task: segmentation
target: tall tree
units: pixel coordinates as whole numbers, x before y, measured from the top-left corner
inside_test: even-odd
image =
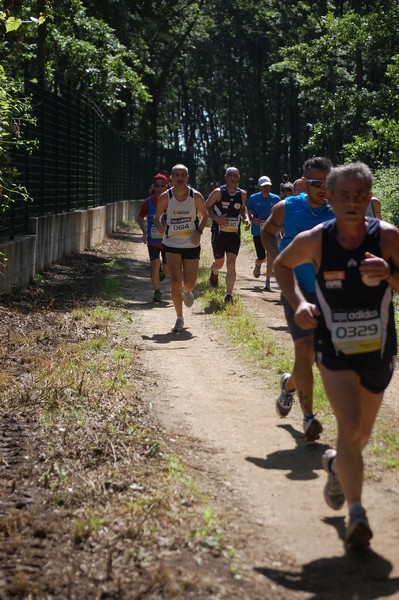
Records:
[[[363,2],[356,0],[285,0],[225,0],[222,8],[218,0],[136,0],[58,0],[53,3],[53,21],[48,21],[40,36],[27,24],[8,46],[10,68],[17,77],[22,64],[28,63],[30,76],[37,76],[36,64],[41,65],[50,83],[55,78],[86,94],[95,101],[111,123],[121,131],[170,145],[194,149],[205,178],[220,178],[224,165],[234,163],[242,169],[244,179],[266,173],[276,180],[286,170],[294,177],[300,174],[303,161],[311,154],[328,154],[336,162],[358,150],[380,165],[393,159],[388,145],[396,145],[397,99],[396,95],[399,13],[397,0],[379,0]],[[29,22],[29,14],[36,14],[47,0],[14,0],[15,12]],[[18,59],[12,63],[13,50]]]

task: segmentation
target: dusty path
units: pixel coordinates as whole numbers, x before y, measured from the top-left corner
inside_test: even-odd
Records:
[[[207,457],[202,476],[216,472],[222,482],[220,490],[213,490],[222,507],[234,509],[239,513],[246,542],[249,568],[261,582],[265,576],[291,591],[289,598],[399,598],[399,482],[385,472],[378,481],[366,481],[364,499],[374,533],[371,551],[362,556],[345,555],[342,540],[346,510],[334,512],[325,505],[322,494],[326,476],[321,468],[321,456],[327,445],[323,442],[308,444],[303,440],[300,411],[296,404],[287,419],[281,420],[275,414],[274,405],[278,389],[278,377],[272,376],[269,383],[252,367],[244,363],[240,355],[212,326],[211,319],[197,300],[191,309],[185,309],[186,330],[177,336],[169,331],[176,317],[170,298],[168,279],[162,284],[164,301],[158,305],[151,304],[152,292],[148,274],[147,249],[134,234],[131,250],[135,266],[130,276],[132,293],[130,309],[140,312],[137,342],[144,364],[153,374],[154,384],[145,392],[172,440],[174,432],[197,436],[211,452],[203,456],[190,456],[194,468]],[[261,282],[252,278],[253,254],[243,246],[238,261],[237,291],[245,298],[254,314],[282,344],[290,344],[276,285],[274,294],[260,291]],[[389,389],[388,400],[393,405],[397,383],[397,377]],[[205,232],[203,243],[205,252],[210,252],[209,232]],[[395,411],[392,417],[397,424],[399,414]]]

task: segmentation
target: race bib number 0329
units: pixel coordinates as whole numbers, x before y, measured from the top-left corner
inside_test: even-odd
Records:
[[[332,316],[331,335],[333,344],[337,350],[345,354],[358,354],[380,350],[382,346],[381,319],[378,310],[361,309],[357,309],[333,311]]]

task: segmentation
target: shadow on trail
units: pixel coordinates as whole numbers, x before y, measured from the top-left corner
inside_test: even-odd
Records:
[[[250,286],[245,287],[241,285],[240,290],[251,292],[262,295],[263,296],[263,300],[269,302],[273,302],[280,305],[281,304],[280,300],[280,296],[281,292],[280,289],[276,288],[269,290],[264,290],[260,282],[258,287]],[[278,296],[275,295],[278,294]]]
[[[276,331],[283,331],[288,333],[288,327],[286,325],[282,326],[272,326],[268,325],[268,328],[273,330]]]
[[[287,479],[303,481],[315,479],[319,477],[316,471],[322,470],[321,457],[323,453],[328,447],[327,445],[315,443],[310,443],[305,440],[303,433],[296,430],[290,425],[278,425],[278,427],[284,429],[289,432],[297,444],[296,448],[292,449],[279,450],[268,455],[264,458],[254,457],[245,457],[247,461],[252,463],[260,468],[274,470],[285,470],[289,471],[286,475]]]
[[[203,310],[204,314],[219,314],[226,310],[226,307],[223,301],[218,299],[214,299],[212,298],[209,302],[207,306],[205,306]]]
[[[134,301],[134,299],[130,300],[125,300],[124,303],[125,308],[133,310],[148,310],[156,308],[168,308],[172,303],[167,299],[163,299],[159,302],[153,303],[151,296],[148,300],[137,302]],[[152,290],[149,294],[153,294]]]
[[[132,241],[132,242],[141,244],[142,243],[142,234],[138,232],[138,233],[126,231],[126,232],[119,231],[121,232],[113,232],[108,234],[108,237],[115,239],[119,239]]]
[[[171,331],[167,333],[156,333],[151,336],[143,335],[141,336],[143,340],[149,341],[153,342],[157,344],[165,344],[178,341],[187,341],[196,338],[190,331],[186,330],[176,333]],[[179,349],[175,345],[174,349]],[[186,349],[185,347],[181,349]]]
[[[344,541],[346,527],[345,526],[345,518],[342,516],[337,516],[333,517],[326,517],[321,520],[327,525],[329,525],[334,528],[336,529],[337,535],[340,540]]]
[[[370,550],[359,552],[349,552],[345,555],[318,559],[304,565],[300,572],[264,567],[255,567],[254,570],[277,584],[290,590],[308,592],[310,600],[371,600],[396,595],[399,589],[399,578],[388,579],[392,569],[392,563],[380,555]]]
[[[273,304],[276,306],[282,306],[282,304],[280,300],[280,296],[278,296],[278,299],[276,296],[272,297],[263,296],[262,299],[263,301],[269,303],[269,304]]]
[[[252,292],[261,294],[262,295],[267,293],[273,293],[273,289],[271,292],[269,291],[263,290],[261,286],[257,287],[250,286],[248,287],[240,286],[240,290]]]

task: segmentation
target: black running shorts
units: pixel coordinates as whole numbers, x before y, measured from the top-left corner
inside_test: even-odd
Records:
[[[166,253],[180,254],[183,259],[200,259],[200,254],[201,248],[200,246],[189,248],[177,248],[168,246],[163,243],[163,251]]]
[[[211,240],[213,253],[215,259],[224,258],[225,254],[230,253],[238,255],[241,241],[240,237],[237,233],[217,232],[213,232]]]

